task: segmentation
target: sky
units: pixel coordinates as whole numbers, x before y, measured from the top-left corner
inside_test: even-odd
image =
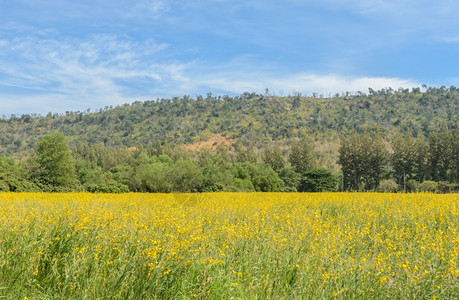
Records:
[[[337,93],[375,90],[383,88],[411,88],[423,85],[439,87],[459,86],[459,1],[451,0],[428,1],[422,0],[206,0],[130,0],[90,0],[0,0],[0,115],[23,114],[91,110],[133,102],[188,95],[194,97],[207,94],[236,96],[246,92],[265,93],[267,88],[270,94],[284,96],[300,93],[304,95],[322,94],[326,97]]]

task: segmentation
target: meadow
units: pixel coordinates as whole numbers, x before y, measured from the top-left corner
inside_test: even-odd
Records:
[[[195,194],[109,194],[70,193],[61,194],[33,193],[0,193],[0,297],[7,299],[350,299],[459,299],[459,195],[350,193],[217,193]]]

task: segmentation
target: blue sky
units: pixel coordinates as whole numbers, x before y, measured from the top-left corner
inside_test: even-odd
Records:
[[[281,1],[261,0],[170,0],[111,1],[93,0],[54,1],[50,0],[0,0],[0,114],[46,113],[96,109],[130,102],[187,95],[194,97],[210,92],[220,95],[238,95],[246,91],[264,93],[265,89],[277,95],[287,95],[299,92],[305,95],[316,93],[327,95],[348,91],[352,92],[389,87],[440,86],[459,85],[459,2],[450,0],[431,1],[417,0],[319,0],[315,1],[285,0]]]

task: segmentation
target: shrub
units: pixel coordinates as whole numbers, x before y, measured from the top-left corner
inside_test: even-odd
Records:
[[[436,192],[438,186],[437,182],[428,180],[423,182],[419,185],[419,190],[425,192]]]
[[[397,192],[399,188],[398,184],[396,183],[394,179],[386,179],[381,181],[377,189],[378,192],[393,193]]]
[[[456,192],[458,188],[458,184],[452,183],[445,181],[440,181],[439,183],[438,181],[437,192],[440,193],[449,193]]]
[[[92,183],[85,184],[85,190],[92,193],[125,193],[129,192],[129,190],[128,186],[124,185],[124,184],[113,181],[108,182],[100,184],[100,185]]]
[[[407,181],[406,186],[408,192],[419,192],[420,184],[418,181],[411,179]]]

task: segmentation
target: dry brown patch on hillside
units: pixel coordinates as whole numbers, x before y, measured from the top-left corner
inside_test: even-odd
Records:
[[[234,140],[226,137],[219,134],[211,135],[208,139],[204,141],[200,141],[192,144],[188,144],[184,145],[184,148],[188,150],[195,151],[202,150],[200,149],[205,149],[216,150],[217,148],[220,144],[224,144],[229,147],[234,143]]]

